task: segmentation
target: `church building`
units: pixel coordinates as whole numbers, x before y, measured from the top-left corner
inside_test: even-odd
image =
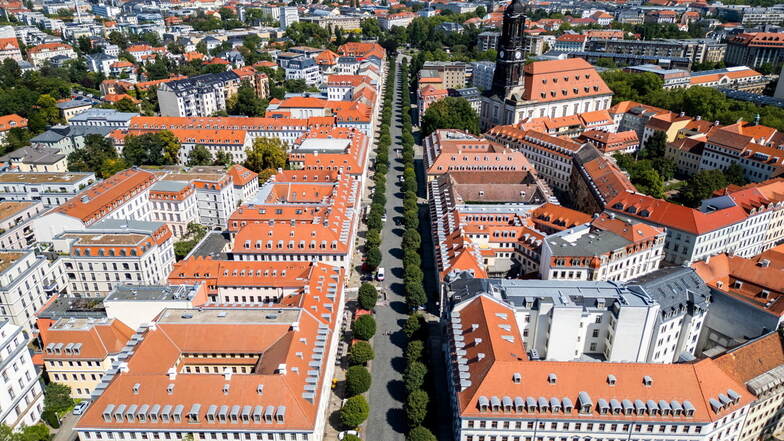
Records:
[[[526,63],[525,44],[525,8],[521,0],[514,0],[504,11],[502,35],[498,43],[496,65],[491,89],[482,97],[480,120],[482,130],[488,130],[494,126],[516,124],[528,118],[548,117],[553,118],[573,115],[584,112],[609,109],[611,105],[612,92],[592,66],[582,58],[542,61]]]

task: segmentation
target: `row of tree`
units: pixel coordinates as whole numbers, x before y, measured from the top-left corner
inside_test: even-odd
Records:
[[[414,138],[412,134],[412,123],[410,113],[411,105],[409,88],[408,87],[410,70],[405,58],[401,65],[400,79],[401,89],[401,133],[402,157],[404,166],[402,187],[403,197],[403,217],[405,229],[402,240],[404,279],[406,302],[410,308],[416,309],[426,304],[427,297],[423,287],[423,281],[424,275],[421,268],[419,222],[417,195],[418,184],[414,164]]]
[[[423,283],[424,276],[420,254],[421,240],[419,232],[419,221],[417,199],[418,184],[414,164],[414,139],[412,132],[410,92],[408,87],[411,72],[405,58],[401,64],[400,83],[402,87],[401,105],[402,143],[404,170],[402,187],[405,231],[402,239],[404,282],[407,305],[415,311],[428,302]],[[426,418],[429,404],[429,394],[424,390],[427,368],[423,362],[424,340],[423,318],[419,313],[413,312],[403,327],[408,340],[406,351],[406,368],[404,372],[404,382],[407,393],[404,409],[409,427],[409,431],[406,437],[408,441],[435,441],[434,435],[422,425]]]
[[[348,357],[350,366],[346,373],[345,391],[348,397],[339,413],[340,422],[345,427],[350,429],[358,427],[369,417],[369,404],[362,394],[368,391],[372,382],[372,378],[365,365],[374,358],[374,350],[368,341],[376,334],[376,321],[370,313],[359,316],[351,325],[352,337],[357,341],[351,346]],[[366,221],[368,228],[366,235],[365,254],[365,269],[372,272],[380,265],[381,258],[380,245],[381,217],[384,212],[386,175],[388,168],[388,151],[391,143],[390,126],[394,86],[395,64],[389,60],[389,72],[384,95],[379,139],[377,143],[374,176],[375,187],[370,212]],[[378,293],[374,285],[370,283],[363,283],[358,290],[358,309],[371,312],[377,303]],[[358,437],[348,434],[343,440],[360,441]]]

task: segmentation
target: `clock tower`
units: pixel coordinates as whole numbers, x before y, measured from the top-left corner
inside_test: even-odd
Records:
[[[526,18],[524,14],[525,8],[521,0],[513,0],[504,13],[502,34],[497,49],[498,50],[491,93],[502,99],[507,98],[511,90],[515,87],[521,85],[521,79],[525,62],[525,37],[524,33]]]

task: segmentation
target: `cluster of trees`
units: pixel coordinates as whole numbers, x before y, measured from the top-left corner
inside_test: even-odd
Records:
[[[69,171],[78,172],[94,172],[100,179],[105,179],[122,170],[128,167],[124,159],[118,155],[116,150],[109,140],[97,134],[86,135],[84,147],[69,154],[67,159]]]
[[[404,355],[406,362],[406,367],[404,373],[404,384],[407,392],[407,396],[404,406],[406,416],[410,429],[406,437],[407,441],[436,441],[435,437],[430,430],[422,425],[427,416],[429,401],[429,395],[425,388],[428,371],[427,366],[424,362],[426,330],[424,326],[425,322],[421,314],[413,313],[408,318],[403,327],[403,331],[408,340]]]
[[[212,31],[220,29],[233,29],[243,27],[246,25],[237,18],[236,14],[229,8],[223,7],[219,9],[220,18],[213,15],[207,16],[203,11],[199,11],[196,15],[191,17],[186,20],[186,23],[192,26],[195,30],[204,32],[208,31]]]
[[[222,151],[217,152],[217,154],[213,156],[211,152],[203,145],[196,145],[188,155],[187,164],[189,167],[198,166],[208,166],[212,165],[219,166],[228,166],[233,163],[231,155],[228,152]]]
[[[369,404],[362,394],[368,391],[371,385],[371,376],[364,364],[374,358],[373,350],[368,342],[376,333],[376,322],[371,314],[365,314],[360,316],[352,322],[351,328],[353,336],[358,341],[352,345],[349,355],[350,366],[346,373],[346,393],[348,398],[340,410],[339,417],[342,425],[348,429],[356,428],[369,417]]]
[[[715,89],[697,86],[685,89],[664,90],[662,79],[652,73],[630,74],[619,71],[605,71],[601,76],[614,93],[613,102],[629,100],[641,102],[675,112],[682,112],[693,117],[700,116],[705,120],[718,121],[723,124],[730,124],[742,119],[746,121],[752,121],[759,114],[761,119],[761,124],[775,128],[779,130],[784,130],[784,109],[773,106],[761,106],[748,102],[730,99]]]
[[[168,129],[139,135],[129,135],[124,139],[123,154],[125,161],[128,165],[151,165],[155,166],[176,164],[181,146],[180,142],[174,134]]]
[[[264,182],[280,168],[284,168],[287,162],[286,145],[278,138],[256,138],[251,148],[246,151],[246,159],[243,165],[250,170],[259,174],[259,182]]]
[[[190,252],[203,238],[207,233],[208,229],[206,226],[192,222],[187,225],[186,234],[182,237],[180,241],[174,243],[175,257],[177,261],[184,259]]]
[[[0,441],[48,441],[52,439],[49,429],[45,424],[40,423],[35,425],[22,427],[21,431],[15,432],[8,426],[4,424],[0,424]]]
[[[464,130],[474,134],[480,134],[479,118],[477,113],[466,99],[455,97],[447,97],[429,105],[422,118],[422,123],[421,127],[423,136],[428,136],[436,130],[448,128],[455,129]]]
[[[406,302],[410,308],[416,309],[426,304],[427,297],[423,287],[423,281],[424,275],[421,268],[419,222],[417,199],[418,184],[414,164],[414,139],[412,133],[412,125],[410,113],[411,105],[408,85],[410,76],[409,66],[404,58],[401,67],[401,83],[403,90],[401,95],[402,155],[404,167],[402,188],[403,196],[403,214],[405,230],[402,239],[404,279]]]
[[[666,137],[663,131],[656,131],[647,142],[644,149],[636,155],[624,154],[618,154],[614,156],[618,165],[629,174],[631,180],[639,192],[658,198],[664,198],[666,189],[664,183],[675,176],[676,166],[673,160],[665,157]],[[673,201],[692,207],[698,207],[703,200],[711,196],[714,191],[725,187],[730,184],[743,185],[747,183],[743,170],[739,165],[734,164],[724,170],[711,170],[701,171],[688,178],[673,198]]]
[[[381,124],[377,144],[374,171],[374,187],[372,200],[366,222],[367,227],[365,247],[365,269],[369,271],[375,271],[380,264],[382,255],[379,248],[381,241],[382,217],[385,213],[386,193],[386,176],[389,165],[389,147],[391,143],[390,125],[392,116],[392,104],[393,100],[395,67],[394,61],[388,61],[389,71],[388,78],[385,86],[383,106],[381,117]]]

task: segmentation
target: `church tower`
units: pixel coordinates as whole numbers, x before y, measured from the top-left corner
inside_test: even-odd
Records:
[[[525,8],[521,0],[513,0],[504,13],[502,34],[498,46],[498,50],[492,86],[492,93],[503,100],[507,97],[511,89],[519,85],[525,62],[525,38],[524,34],[526,18],[524,14]]]

